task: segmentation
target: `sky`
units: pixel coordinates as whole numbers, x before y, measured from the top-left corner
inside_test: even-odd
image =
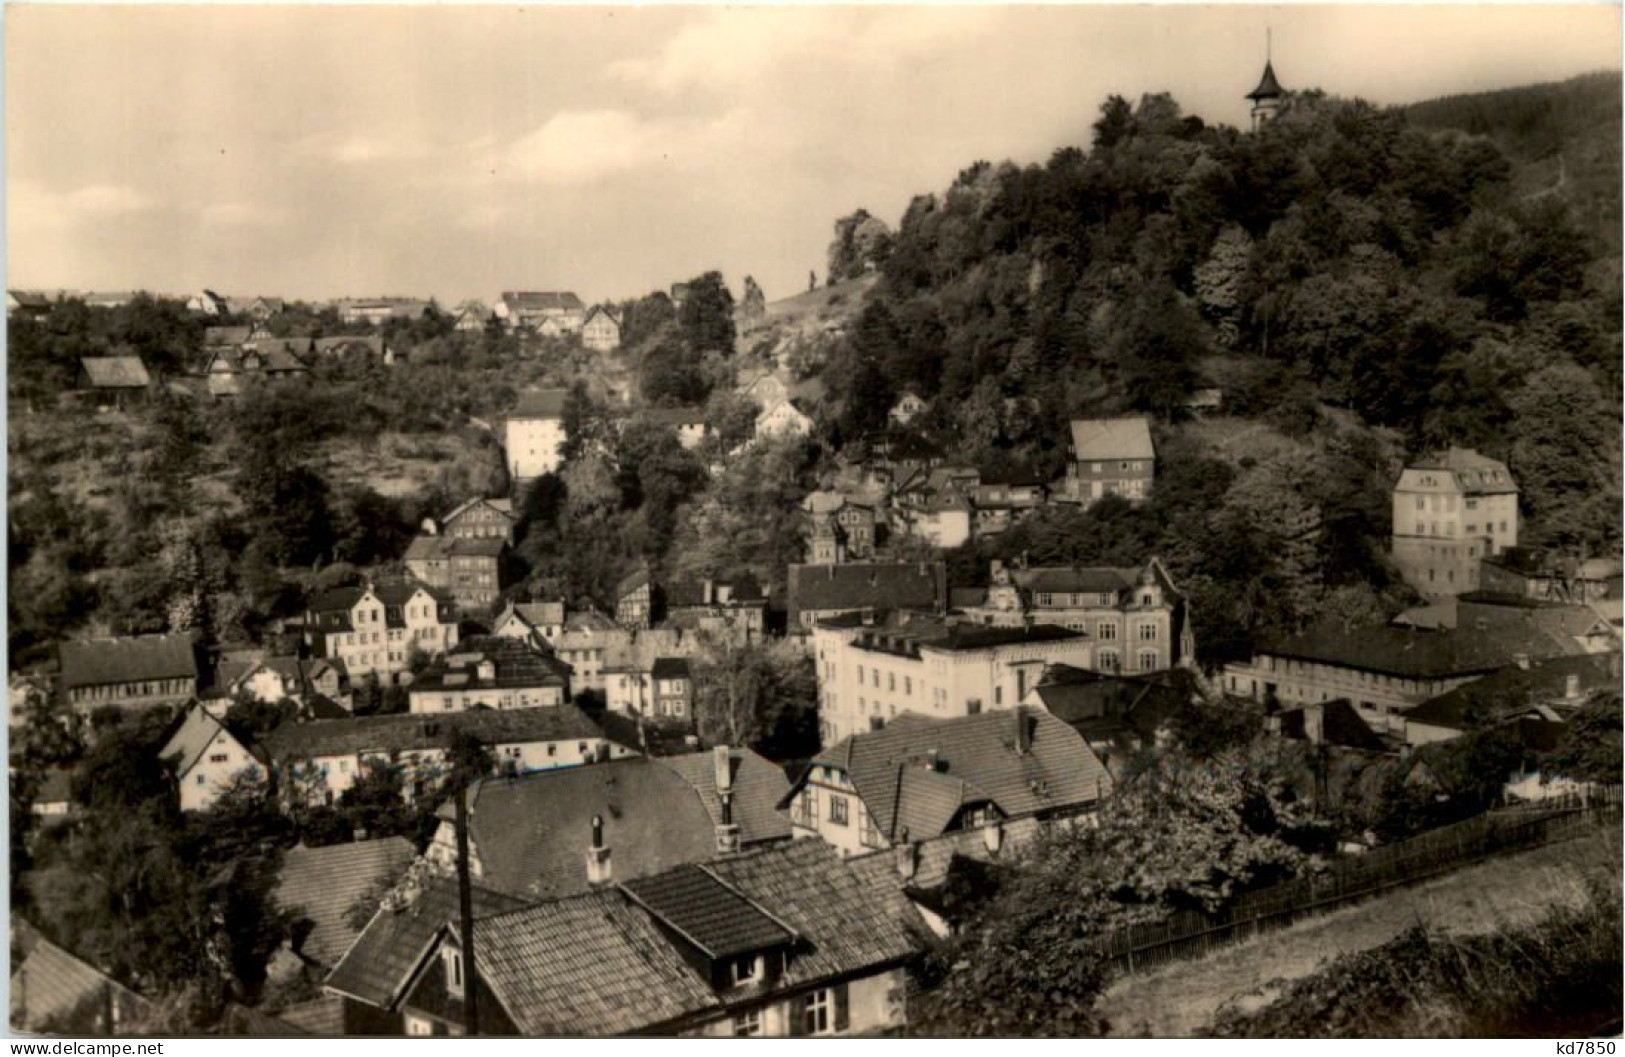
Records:
[[[809,270],[821,276],[834,219],[862,206],[894,226],[912,195],[942,190],[974,160],[1040,162],[1062,145],[1085,145],[1103,99],[1165,90],[1204,120],[1244,126],[1269,32],[1280,82],[1388,104],[1549,80],[1620,66],[1620,10],[1615,4],[1398,6],[484,7],[461,6],[269,7],[5,6],[7,286],[295,297],[436,296],[447,304],[513,289],[573,289],[588,301],[637,296],[714,268],[736,289],[752,274],[771,300],[805,289]]]

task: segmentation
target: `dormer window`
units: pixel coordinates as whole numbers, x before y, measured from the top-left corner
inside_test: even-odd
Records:
[[[755,981],[763,977],[764,967],[764,959],[757,955],[746,955],[732,961],[730,967],[730,980],[732,985],[737,986]]]
[[[449,946],[442,949],[442,962],[447,993],[450,997],[462,999],[465,995],[463,968],[463,963],[460,950]]]

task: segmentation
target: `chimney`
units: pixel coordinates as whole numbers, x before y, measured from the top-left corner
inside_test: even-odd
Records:
[[[900,841],[895,850],[897,870],[901,879],[905,881],[912,881],[916,874],[919,863],[919,847],[908,839],[908,833],[905,827],[900,836]]]
[[[716,828],[716,849],[719,854],[730,854],[738,851],[740,844],[740,827],[734,822],[732,810],[732,776],[731,755],[728,745],[718,745],[713,750],[716,787],[720,802],[720,821]]]
[[[1565,700],[1574,700],[1580,697],[1580,676],[1577,674],[1567,674],[1565,681]]]
[[[1513,655],[1513,661],[1517,667],[1523,670],[1528,670],[1530,666],[1530,659],[1528,654],[1520,652]]]
[[[1024,710],[1018,706],[1012,712],[1015,723],[1015,732],[1014,747],[1018,756],[1024,755],[1030,750],[1030,733],[1027,716]]]
[[[991,854],[995,854],[999,852],[1002,846],[1002,823],[995,817],[981,830],[985,849]]]
[[[1304,705],[1303,712],[1304,732],[1306,740],[1311,744],[1318,745],[1324,743],[1324,708],[1321,703]]]
[[[591,821],[591,843],[586,853],[586,867],[588,884],[595,886],[599,886],[609,883],[612,877],[611,850],[604,845],[603,830],[603,819],[596,814]]]

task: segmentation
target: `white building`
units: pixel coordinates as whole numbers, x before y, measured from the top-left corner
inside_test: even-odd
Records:
[[[1436,600],[1479,589],[1479,562],[1518,544],[1518,487],[1504,464],[1469,450],[1452,448],[1442,455],[1430,457],[1405,468],[1393,492],[1393,558],[1407,582],[1426,597]]]
[[[244,740],[233,734],[224,723],[199,704],[194,706],[161,751],[161,759],[175,759],[181,810],[186,811],[207,810],[227,790],[242,782],[263,783],[269,774],[260,755]]]
[[[357,586],[328,591],[310,602],[305,617],[305,640],[317,656],[340,660],[353,681],[372,674],[388,684],[407,671],[413,647],[432,657],[455,645],[458,637],[454,603],[421,584],[410,582]]]
[[[560,389],[530,391],[522,394],[518,405],[505,419],[504,444],[509,474],[518,485],[557,470],[562,462],[561,448],[567,440],[563,420],[567,391]]]
[[[1006,628],[949,623],[916,614],[900,613],[871,619],[859,614],[819,621],[813,633],[818,682],[821,744],[827,746],[849,736],[883,728],[888,721],[908,711],[931,718],[953,718],[1017,706],[1051,663],[1091,668],[1093,644],[1084,633],[1050,625]]]
[[[411,713],[444,713],[480,707],[501,709],[558,707],[570,701],[570,668],[554,656],[515,636],[492,636],[467,639],[456,650],[433,662],[412,681],[409,697]]]

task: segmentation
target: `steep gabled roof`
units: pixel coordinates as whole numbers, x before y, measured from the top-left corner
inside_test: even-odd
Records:
[[[568,394],[568,390],[560,389],[541,389],[522,392],[516,406],[508,415],[508,419],[562,419]]]
[[[1126,459],[1144,460],[1155,458],[1155,451],[1149,428],[1149,422],[1144,416],[1108,419],[1075,419],[1070,422],[1074,461]]]
[[[602,819],[605,845],[611,849],[614,877],[626,880],[715,855],[715,830],[721,819],[710,753],[652,759],[637,757],[480,782],[469,790],[471,830],[485,884],[530,898],[555,898],[574,894],[588,887],[584,857],[594,816]],[[746,749],[733,750],[734,818],[744,845],[789,837],[788,821],[771,808],[789,787],[782,772]],[[452,804],[440,808],[441,817],[450,817]]]
[[[224,735],[257,758],[263,758],[263,753],[246,735],[240,736],[232,731],[226,724],[212,715],[200,703],[189,710],[160,753],[160,759],[177,758],[177,775],[184,778],[220,735]]]
[[[1609,654],[1582,654],[1531,660],[1527,668],[1515,664],[1423,702],[1405,713],[1406,721],[1459,730],[1467,730],[1475,717],[1488,721],[1511,711],[1559,698],[1565,694],[1570,677],[1574,677],[1582,698],[1595,690],[1619,686],[1619,677],[1615,671],[1616,656]]]
[[[880,730],[849,736],[814,758],[813,765],[837,768],[848,776],[881,833],[889,840],[899,840],[905,828],[911,840],[933,837],[943,832],[963,805],[991,801],[1006,818],[1076,810],[1098,801],[1110,789],[1111,777],[1082,738],[1062,721],[1040,710],[1018,708],[944,720],[905,713]],[[1018,723],[1026,725],[1027,748],[1017,751]],[[910,771],[931,772],[924,780]]]
[[[151,1008],[150,1002],[70,953],[40,937],[10,980],[12,1025],[25,1031],[84,1036],[110,1034],[114,1028],[146,1014]],[[111,1005],[116,1024],[106,1024],[106,1012]]]
[[[415,857],[413,845],[399,836],[312,848],[300,844],[284,855],[275,896],[276,903],[310,921],[312,926],[301,942],[299,952],[318,965],[331,966],[338,962],[362,930],[347,923],[351,907],[378,884],[395,882]]]
[[[1258,100],[1266,98],[1280,98],[1284,93],[1273,70],[1272,63],[1267,60],[1259,85],[1244,97],[1253,100]]]
[[[502,292],[500,299],[515,311],[545,311],[568,312],[580,311],[584,309],[584,304],[574,292],[534,291]]]

